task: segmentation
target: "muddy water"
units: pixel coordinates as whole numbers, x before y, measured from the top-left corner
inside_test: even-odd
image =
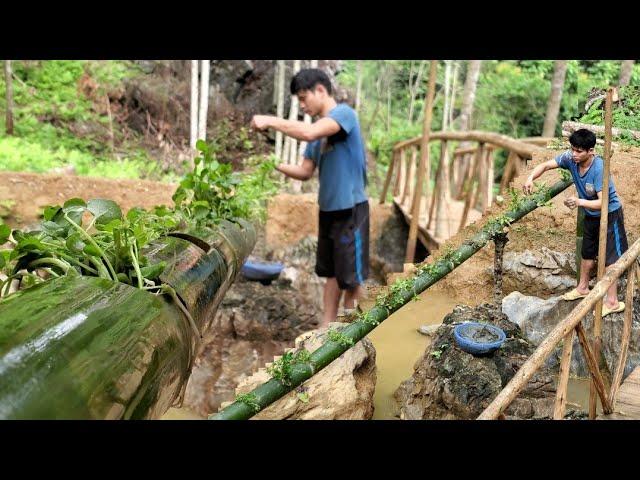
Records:
[[[393,314],[380,325],[368,336],[374,345],[376,350],[377,379],[374,397],[374,412],[373,419],[394,419],[394,405],[393,392],[399,387],[400,383],[410,377],[413,373],[413,365],[421,357],[430,341],[429,337],[419,333],[417,329],[422,325],[429,325],[440,324],[446,314],[450,313],[457,303],[442,293],[431,292],[427,290],[420,295],[418,301],[411,302]],[[364,303],[363,308],[370,307]]]
[[[589,411],[590,380],[586,378],[570,377],[568,382],[567,391],[567,411],[571,408],[580,408],[580,409],[588,412]],[[598,399],[597,414],[602,413],[600,402]]]

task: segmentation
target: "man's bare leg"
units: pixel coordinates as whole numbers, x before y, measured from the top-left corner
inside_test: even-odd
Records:
[[[589,294],[589,286],[590,274],[595,264],[595,260],[581,259],[580,277],[579,282],[576,289],[580,294]]]
[[[364,290],[360,284],[351,290],[345,290],[344,305],[344,309],[352,309],[356,307],[356,300],[359,301],[363,298]]]
[[[327,278],[324,288],[323,302],[324,308],[322,323],[319,326],[320,328],[327,327],[330,322],[334,322],[336,320],[338,311],[339,304],[342,292],[339,287],[335,277]]]

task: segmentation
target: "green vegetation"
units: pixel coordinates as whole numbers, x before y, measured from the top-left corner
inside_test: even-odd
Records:
[[[131,209],[125,216],[117,204],[111,200],[95,199],[85,202],[77,198],[66,201],[63,205],[49,206],[44,209],[43,221],[38,229],[33,231],[10,230],[7,225],[0,223],[0,246],[9,240],[13,248],[0,251],[0,270],[8,277],[0,282],[0,293],[7,295],[14,279],[23,288],[41,282],[44,278],[66,275],[89,275],[122,282],[147,290],[154,290],[175,295],[167,286],[156,282],[164,268],[163,263],[150,265],[140,251],[152,241],[170,232],[183,228],[215,225],[222,219],[232,220],[238,218],[256,219],[264,215],[264,199],[275,191],[275,185],[269,177],[274,165],[272,161],[267,160],[257,166],[252,173],[244,174],[242,183],[238,174],[233,172],[230,164],[221,164],[215,160],[216,144],[208,145],[202,141],[197,144],[201,155],[196,158],[194,170],[186,175],[174,195],[175,209],[159,206],[150,211],[139,208]]]
[[[276,361],[270,366],[267,369],[267,373],[273,378],[277,379],[285,385],[290,386],[291,384],[291,376],[293,367],[298,364],[303,364],[309,362],[311,353],[304,349],[294,353],[290,351],[283,354],[281,358]]]
[[[78,174],[115,178],[161,178],[156,165],[134,139],[128,141],[115,137],[120,147],[113,153],[109,144],[110,126],[107,112],[104,107],[108,90],[119,86],[124,79],[139,73],[132,61],[103,61],[52,60],[48,61],[12,61],[14,73],[14,137],[5,136],[4,114],[0,120],[0,170],[43,172],[72,164]],[[0,80],[0,111],[6,110],[4,75]],[[114,128],[114,135],[118,135],[118,130]]]

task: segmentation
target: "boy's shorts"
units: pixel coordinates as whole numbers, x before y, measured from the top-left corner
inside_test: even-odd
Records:
[[[621,206],[619,209],[608,213],[606,256],[605,266],[608,266],[616,262],[628,248],[628,244],[627,237],[624,225],[623,210]],[[584,221],[583,240],[581,254],[583,259],[595,260],[598,254],[599,242],[600,216],[597,217],[585,215]]]
[[[315,272],[318,276],[331,278],[335,277],[340,288],[344,290],[351,290],[362,284],[369,274],[369,202],[365,201],[349,209],[327,212],[319,211],[319,227],[317,257]]]

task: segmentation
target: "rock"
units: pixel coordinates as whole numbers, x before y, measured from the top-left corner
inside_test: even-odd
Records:
[[[286,419],[343,420],[370,419],[373,414],[373,398],[376,380],[375,349],[369,339],[365,338],[303,384],[256,415],[253,419],[279,420]],[[310,352],[318,348],[326,341],[327,329],[319,329],[303,334],[295,340],[296,349],[305,349]],[[257,373],[241,381],[236,390],[236,394],[247,393],[271,378],[265,369],[260,369]],[[330,324],[330,328],[339,328],[348,324],[335,322]]]
[[[320,310],[303,296],[284,282],[274,282],[266,287],[257,282],[250,282],[237,279],[225,296],[211,325],[206,332],[186,389],[184,405],[204,416],[216,411],[222,402],[234,399],[234,391],[241,379],[255,372],[291,345],[299,335],[316,327]]]
[[[550,295],[562,293],[568,289],[575,286],[576,271],[575,256],[574,252],[566,253],[556,252],[542,246],[541,251],[505,252],[503,259],[504,291],[523,291],[529,294],[542,295]]]
[[[535,345],[539,344],[559,322],[563,319],[578,305],[578,301],[567,302],[558,297],[552,297],[546,300],[533,296],[528,296],[518,292],[513,292],[503,299],[502,306],[502,312],[522,329],[524,336]],[[620,351],[624,313],[610,314],[603,319],[602,340],[602,350],[608,370],[604,375],[611,375],[615,370]],[[627,376],[636,366],[640,365],[640,300],[636,294],[632,325],[632,329],[627,359],[623,378]],[[570,373],[580,377],[589,376],[587,365],[576,335],[574,341]],[[557,369],[559,365],[562,347],[558,346],[546,362],[548,367]],[[594,318],[594,313],[590,312],[583,321],[583,325],[590,339]],[[621,280],[618,287],[618,292],[624,292],[627,280]]]
[[[399,417],[405,419],[475,419],[507,384],[534,350],[535,346],[524,338],[520,328],[490,304],[484,304],[474,308],[459,305],[445,318],[435,333],[431,344],[417,363],[413,375],[402,383],[394,395],[399,404]],[[552,414],[555,397],[555,381],[551,371],[543,366],[533,377],[517,398],[505,412],[506,418],[530,419],[535,418],[549,418]],[[494,324],[505,331],[507,339],[501,348],[486,356],[473,356],[457,347],[453,334],[454,326],[464,321],[480,321]]]
[[[74,165],[65,165],[65,166],[53,168],[54,169],[49,170],[48,174],[63,175],[76,175],[76,170]]]
[[[423,325],[418,328],[417,331],[422,334],[427,336],[431,336],[439,329],[440,325],[441,324],[438,324],[434,325]]]

